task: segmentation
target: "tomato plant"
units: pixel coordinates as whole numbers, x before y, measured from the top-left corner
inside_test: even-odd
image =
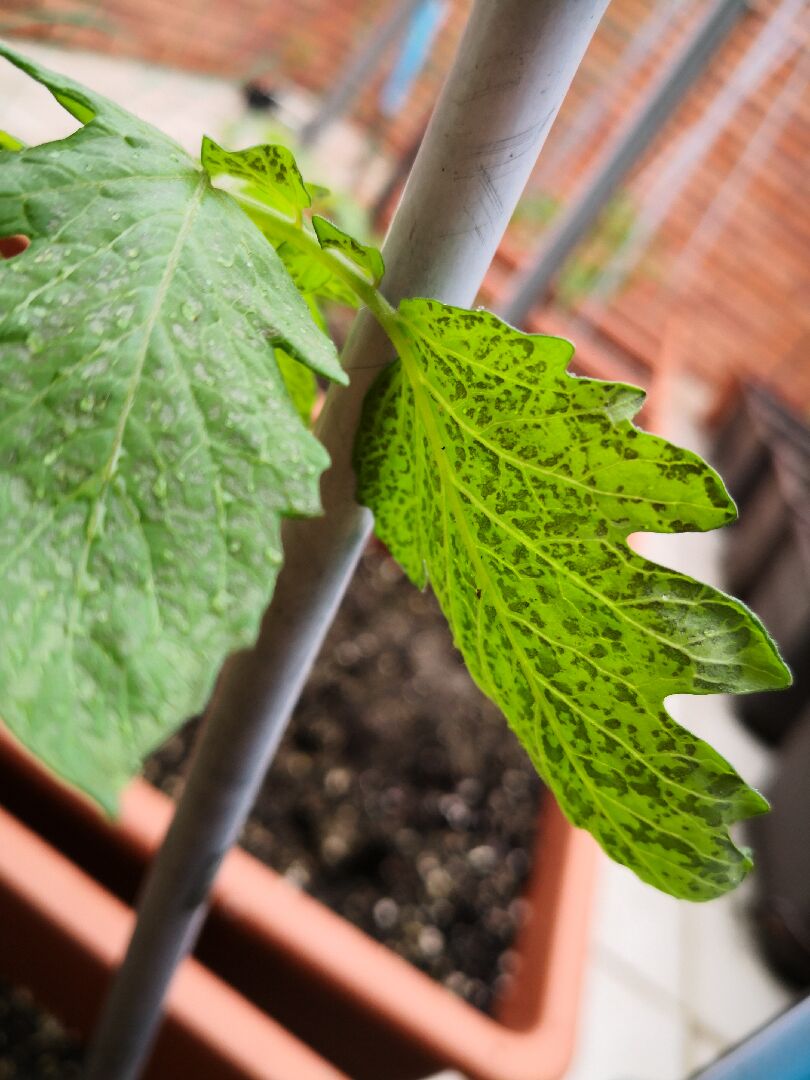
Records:
[[[12,731],[51,766],[109,808],[141,759],[186,716],[204,706],[218,659],[253,638],[281,559],[280,517],[318,514],[318,478],[328,459],[306,424],[316,373],[345,381],[334,347],[311,316],[322,298],[368,307],[388,336],[396,357],[369,393],[355,451],[359,499],[373,510],[378,534],[416,584],[433,586],[473,678],[500,708],[572,821],[590,830],[609,854],[666,892],[698,900],[736,885],[751,863],[729,836],[728,825],[767,806],[719,754],[673,721],[662,704],[668,694],[751,691],[785,686],[788,674],[763,626],[739,601],[635,554],[626,543],[629,533],[712,529],[735,518],[735,509],[718,476],[697,457],[633,426],[643,394],[633,387],[574,377],[565,371],[573,350],[566,340],[522,333],[489,314],[416,298],[391,307],[378,289],[384,270],[381,254],[308,210],[311,194],[288,149],[268,145],[230,153],[206,138],[198,165],[166,137],[104,99],[3,49],[2,54],[45,85],[84,126],[63,142],[27,148],[6,135],[0,163],[0,235],[26,235],[31,245],[0,271],[2,367],[0,559],[4,568],[0,708]]]

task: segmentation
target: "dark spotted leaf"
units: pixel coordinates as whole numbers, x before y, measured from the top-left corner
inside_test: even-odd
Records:
[[[565,372],[573,350],[566,340],[521,334],[488,313],[464,311],[427,300],[408,300],[401,305],[397,331],[400,360],[382,374],[369,396],[356,454],[360,500],[374,510],[379,535],[419,586],[430,580],[474,679],[502,710],[571,821],[591,831],[608,853],[646,881],[676,896],[702,901],[732,888],[751,866],[748,854],[734,846],[727,826],[768,807],[717,752],[676,724],[662,706],[667,695],[761,690],[784,686],[790,678],[763,626],[742,604],[681,574],[657,566],[629,550],[629,533],[712,529],[733,519],[736,512],[717,475],[696,456],[632,427],[643,394],[632,387],[572,377]]]
[[[364,245],[323,217],[314,214],[312,222],[318,240],[322,248],[336,250],[348,261],[364,273],[372,284],[380,283],[384,273],[384,263],[379,250],[372,246]]]
[[[238,151],[227,151],[206,135],[202,142],[201,162],[211,177],[226,175],[246,182],[255,196],[268,204],[294,216],[311,205],[311,199],[293,155],[287,148],[279,145],[261,145]]]

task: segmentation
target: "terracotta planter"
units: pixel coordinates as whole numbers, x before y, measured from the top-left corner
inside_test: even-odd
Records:
[[[225,1040],[238,1023],[255,1024],[264,1043],[279,1042],[275,1060],[256,1049],[251,1059],[214,1073],[188,1069],[151,1075],[282,1078],[289,1080],[343,1075],[317,1057],[318,1053],[356,1080],[412,1080],[441,1068],[456,1067],[475,1080],[550,1080],[563,1075],[573,1043],[596,851],[592,838],[568,825],[549,797],[541,810],[536,867],[525,894],[532,912],[515,947],[521,960],[513,989],[492,1019],[477,1011],[239,849],[228,855],[216,884],[212,910],[194,960],[188,962],[173,991],[159,1053],[170,1054],[171,1039],[203,1036]],[[39,870],[21,875],[11,866],[0,883],[0,964],[12,977],[29,983],[61,1016],[86,1030],[107,976],[121,952],[132,915],[128,910],[147,862],[159,843],[171,814],[171,801],[142,781],[135,781],[124,794],[121,819],[111,825],[86,801],[56,781],[6,735],[0,738],[0,794],[9,811],[27,826],[26,836]],[[214,1008],[201,1020],[186,988],[201,983],[215,988],[232,1013]],[[61,917],[61,880],[81,881],[82,897],[72,921]],[[103,919],[80,914],[92,894],[106,912]],[[30,911],[13,932],[6,914],[16,906]],[[45,931],[61,943],[59,953],[36,944]],[[80,1007],[75,990],[85,978],[90,1004]],[[9,862],[0,838],[0,864]]]
[[[86,1035],[91,1029],[108,981],[122,955],[132,927],[133,913],[126,905],[11,815],[0,809],[0,966],[5,977],[25,984],[72,1028]],[[188,1076],[200,1080],[289,1080],[346,1080],[343,1074],[322,1059],[195,959],[184,962],[169,994],[166,1019],[146,1076],[159,1080]]]

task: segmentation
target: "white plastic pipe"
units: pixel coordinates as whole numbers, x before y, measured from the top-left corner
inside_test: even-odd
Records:
[[[126,957],[107,1002],[89,1056],[85,1080],[134,1080],[147,1057],[160,1020],[165,993],[176,967],[193,946],[207,907],[209,888],[224,854],[236,841],[372,527],[371,513],[356,503],[352,451],[363,399],[377,372],[393,358],[389,344],[366,314],[358,319],[342,357],[351,377],[351,387],[331,390],[317,431],[333,458],[322,484],[324,517],[286,522],[283,534],[285,561],[256,646],[227,661],[196,747],[186,786],[164,845],[155,860],[141,898],[136,928]],[[608,0],[476,0],[454,64],[440,98],[383,251],[388,268],[383,290],[393,303],[408,295],[427,295],[458,304],[471,304]]]

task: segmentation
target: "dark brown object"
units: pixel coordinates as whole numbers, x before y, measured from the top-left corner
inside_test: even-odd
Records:
[[[760,940],[769,959],[781,975],[802,986],[810,988],[810,708],[794,727],[781,749],[775,778],[768,792],[773,807],[771,813],[750,822],[750,834],[757,856],[759,890],[756,914]]]
[[[0,237],[0,258],[5,259],[10,259],[23,253],[30,246],[30,240],[27,236],[20,234],[9,235],[11,236]]]
[[[736,709],[748,728],[769,744],[779,744],[810,701],[810,427],[797,415],[759,386],[744,386],[717,439],[712,458],[739,506],[739,521],[729,528],[725,576],[729,591],[739,596],[762,618],[795,676],[793,688],[779,694],[754,694],[736,699]]]
[[[432,591],[416,589],[379,543],[372,543],[363,555],[243,831],[240,844],[248,852],[472,1004],[488,1012],[511,978],[512,946],[520,925],[531,851],[540,850],[536,834],[543,788],[532,763],[497,707],[482,694],[469,675]],[[144,777],[173,798],[180,791],[197,726],[192,722],[145,762]]]

